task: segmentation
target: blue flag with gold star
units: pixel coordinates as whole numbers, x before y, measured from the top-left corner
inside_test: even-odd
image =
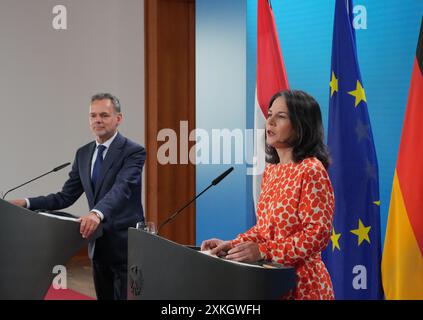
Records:
[[[336,299],[379,299],[383,297],[381,283],[380,267],[381,255],[378,168],[377,160],[368,111],[365,89],[361,76],[357,58],[355,31],[353,27],[352,0],[336,0],[332,48],[332,57],[330,77],[328,137],[328,145],[332,160],[329,172],[335,195],[335,208],[333,228],[329,244],[323,254],[323,258],[331,276]]]

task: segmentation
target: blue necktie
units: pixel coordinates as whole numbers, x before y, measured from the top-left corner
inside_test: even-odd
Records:
[[[93,190],[95,190],[97,180],[100,174],[101,169],[103,161],[103,154],[106,149],[107,148],[103,145],[99,145],[97,148],[97,156],[94,165],[92,175],[92,182]]]

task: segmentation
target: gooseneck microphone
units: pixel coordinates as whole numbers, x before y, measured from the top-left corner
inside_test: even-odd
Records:
[[[70,162],[63,164],[53,169],[51,172],[56,172],[63,169],[64,168],[71,164]]]
[[[211,184],[208,188],[211,188],[209,187],[214,186],[221,182],[226,176],[234,170],[234,167],[232,167],[230,168],[224,172],[219,176],[213,180]]]
[[[234,167],[231,167],[216,178],[212,181],[210,185],[181,208],[171,215],[163,222],[159,226],[157,231],[157,235],[159,235],[162,228],[171,221],[182,211],[187,207],[200,196],[213,186],[217,185],[220,182],[230,173],[234,170]]]
[[[64,164],[63,164],[46,173],[39,176],[18,186],[14,188],[9,190],[3,195],[3,199],[5,199],[6,195],[12,191],[13,191],[23,186],[49,174],[53,172],[56,172],[66,167],[72,163],[69,162]]]

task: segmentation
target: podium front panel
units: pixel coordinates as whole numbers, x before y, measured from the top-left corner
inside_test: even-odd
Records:
[[[138,299],[153,300],[157,299],[174,300],[239,300],[279,299],[291,289],[295,287],[295,270],[291,268],[265,268],[252,265],[235,263],[206,255],[193,249],[173,242],[163,238],[131,227],[129,231],[128,264],[128,299]]]
[[[49,288],[53,279],[57,274],[53,274],[53,268],[58,265],[63,265],[88,242],[81,237],[79,230],[80,223],[42,215],[13,205],[0,199],[0,299],[43,299]]]

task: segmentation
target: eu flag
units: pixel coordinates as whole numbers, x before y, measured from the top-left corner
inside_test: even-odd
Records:
[[[382,299],[380,268],[381,254],[380,209],[377,159],[367,107],[365,87],[362,81],[357,58],[355,32],[353,27],[352,0],[336,0],[332,47],[332,54],[330,78],[328,138],[328,144],[332,160],[329,172],[335,195],[335,211],[330,243],[324,252],[323,257],[332,279],[336,299]]]

